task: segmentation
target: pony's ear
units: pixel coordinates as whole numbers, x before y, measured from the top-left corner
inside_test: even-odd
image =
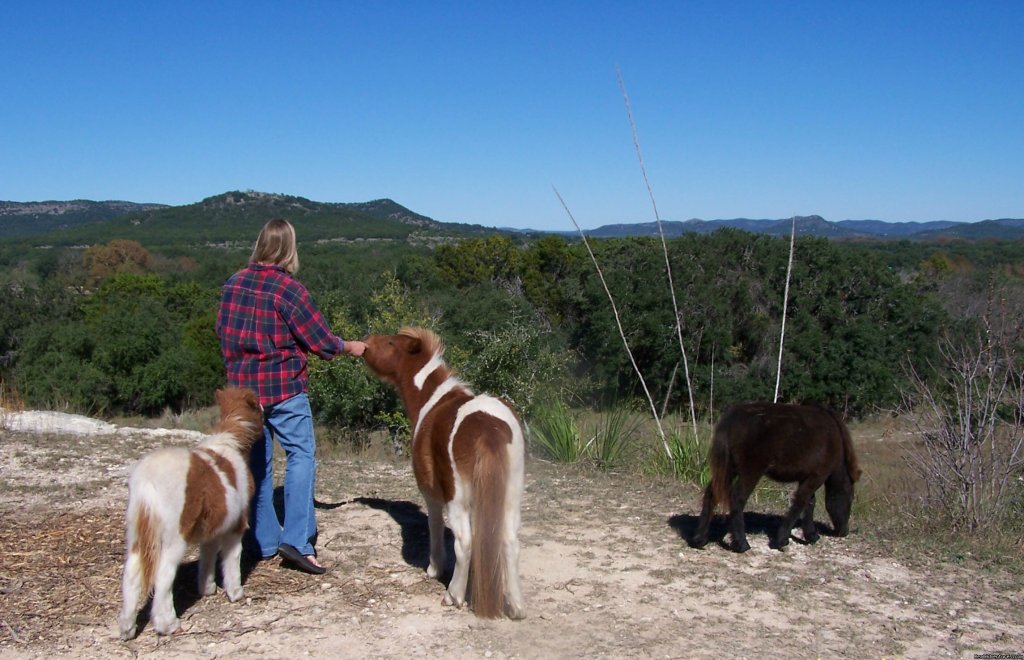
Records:
[[[422,342],[419,338],[411,337],[409,340],[407,350],[408,354],[419,354],[422,350]]]
[[[218,404],[218,405],[222,404],[224,393],[223,389],[219,388],[215,390],[215,398]]]

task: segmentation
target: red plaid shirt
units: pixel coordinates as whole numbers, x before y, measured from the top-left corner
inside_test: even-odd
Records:
[[[230,386],[250,388],[257,393],[261,404],[270,405],[307,391],[308,382],[307,353],[311,352],[328,361],[343,351],[344,341],[333,334],[305,287],[281,267],[250,263],[247,267],[231,276],[223,285],[216,326]]]

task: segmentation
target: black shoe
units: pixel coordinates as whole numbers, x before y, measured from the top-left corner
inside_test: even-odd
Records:
[[[289,544],[280,544],[278,551],[282,558],[291,564],[297,569],[310,574],[323,574],[327,571],[325,567],[314,564],[304,555],[293,546]]]

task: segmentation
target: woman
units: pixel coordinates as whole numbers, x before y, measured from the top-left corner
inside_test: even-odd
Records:
[[[273,219],[266,223],[260,233],[247,266],[230,277],[223,286],[216,326],[230,386],[249,387],[257,393],[265,415],[264,441],[251,449],[250,464],[256,489],[251,510],[251,527],[260,556],[266,559],[278,554],[305,572],[322,575],[326,570],[317,560],[314,545],[317,530],[314,507],[315,457],[315,438],[308,396],[307,354],[311,352],[327,361],[342,353],[360,357],[365,349],[363,341],[345,341],[334,335],[304,286],[293,277],[299,267],[294,227],[285,219]],[[273,442],[276,436],[287,457],[284,484],[284,522],[280,524],[274,507]]]

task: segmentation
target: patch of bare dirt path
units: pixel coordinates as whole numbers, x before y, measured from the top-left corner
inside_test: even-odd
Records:
[[[528,611],[524,621],[484,621],[441,604],[443,585],[426,577],[427,519],[407,463],[325,457],[320,463],[317,493],[321,559],[331,571],[316,578],[284,568],[275,560],[246,567],[245,599],[230,605],[222,593],[200,599],[194,591],[195,562],[181,568],[175,594],[183,625],[183,633],[161,639],[148,626],[131,642],[119,642],[115,619],[119,607],[126,477],[130,464],[150,447],[169,443],[192,444],[194,436],[69,435],[0,432],[0,654],[4,658],[380,657],[539,658],[706,657],[893,658],[973,658],[976,653],[1024,652],[1024,618],[1020,577],[941,563],[924,557],[907,564],[858,534],[856,519],[850,538],[823,537],[817,545],[792,544],[783,552],[768,550],[767,532],[776,517],[755,512],[748,519],[752,551],[739,556],[714,543],[702,550],[688,548],[685,539],[700,506],[696,490],[669,481],[590,472],[528,459],[521,540],[523,585]]]

